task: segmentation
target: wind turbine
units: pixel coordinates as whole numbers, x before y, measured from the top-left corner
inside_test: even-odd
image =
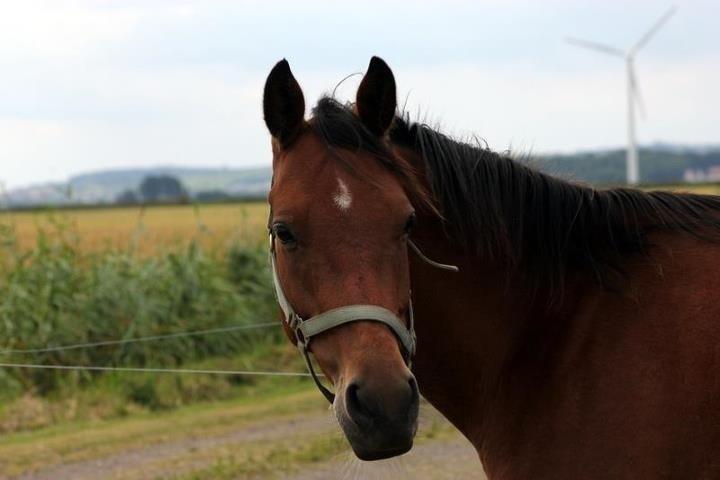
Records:
[[[635,131],[635,101],[644,116],[644,106],[634,68],[634,63],[636,55],[641,48],[645,46],[677,10],[674,5],[652,25],[630,49],[624,51],[613,46],[571,37],[566,38],[567,42],[575,46],[592,50],[625,59],[627,84],[627,139],[626,164],[627,180],[628,184],[635,185],[639,183],[639,169],[637,145]]]

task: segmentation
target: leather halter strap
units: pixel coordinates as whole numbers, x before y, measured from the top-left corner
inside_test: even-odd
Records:
[[[405,351],[406,362],[409,367],[416,350],[416,337],[414,327],[414,316],[411,296],[408,305],[408,323],[407,327],[395,314],[386,308],[375,305],[356,304],[335,308],[306,319],[297,314],[285,295],[277,272],[274,237],[271,233],[269,257],[278,304],[283,312],[285,322],[292,331],[296,339],[296,344],[305,359],[308,370],[320,391],[332,405],[336,395],[323,385],[315,371],[309,355],[309,345],[312,338],[321,333],[344,324],[359,321],[374,321],[382,323],[389,327],[395,334]],[[415,244],[408,240],[413,250],[426,262],[438,268],[454,271],[458,271],[458,267],[437,263],[424,256]]]

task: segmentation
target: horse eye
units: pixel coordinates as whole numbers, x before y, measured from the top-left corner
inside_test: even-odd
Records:
[[[414,228],[416,224],[416,217],[415,213],[412,213],[408,218],[405,225],[404,230],[405,234],[410,234]]]
[[[274,233],[276,237],[280,240],[283,245],[293,244],[296,242],[296,238],[287,226],[282,224],[276,224],[273,228]]]

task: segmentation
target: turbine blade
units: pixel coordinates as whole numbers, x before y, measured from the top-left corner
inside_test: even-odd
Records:
[[[625,57],[625,52],[617,48],[607,45],[595,42],[571,37],[567,37],[566,42],[570,44],[578,47],[585,48],[596,51],[616,56],[623,58]]]
[[[675,13],[677,10],[677,6],[673,6],[663,14],[651,27],[638,41],[630,50],[630,54],[632,55],[646,45],[650,40],[661,28]]]
[[[631,89],[633,98],[637,104],[638,108],[640,112],[640,116],[644,119],[646,119],[646,110],[645,105],[635,70],[633,65],[631,63],[629,67],[630,71],[630,75]]]

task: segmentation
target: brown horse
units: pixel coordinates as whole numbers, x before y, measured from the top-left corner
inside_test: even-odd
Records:
[[[333,399],[336,416],[356,454],[363,459],[387,458],[409,450],[416,429],[418,390],[474,444],[488,476],[493,479],[720,478],[720,254],[720,197],[620,189],[598,190],[554,178],[484,148],[454,140],[426,126],[396,115],[395,80],[384,61],[373,58],[352,106],[322,97],[306,122],[303,94],[284,59],[269,74],[264,93],[264,118],[272,136],[274,180],[269,199],[276,280],[294,319],[286,328],[292,339],[309,348],[337,393]],[[297,323],[327,323],[326,311],[360,304],[392,312],[390,320],[343,318],[314,335],[311,342],[295,329]],[[408,347],[396,323],[411,321],[414,306],[417,350],[410,372]],[[459,266],[459,273],[439,269],[408,249],[411,238],[430,258]]]

